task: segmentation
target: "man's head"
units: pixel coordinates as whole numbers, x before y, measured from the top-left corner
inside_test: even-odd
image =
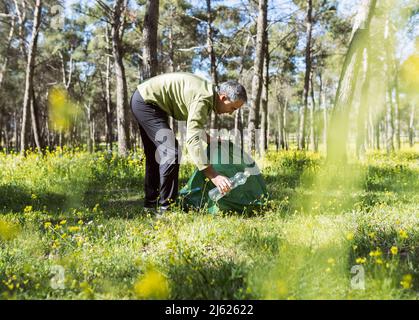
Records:
[[[216,110],[217,114],[229,113],[230,114],[243,106],[243,104],[247,102],[247,94],[245,89],[242,85],[235,81],[228,81],[221,84],[218,91],[218,95],[216,103]]]

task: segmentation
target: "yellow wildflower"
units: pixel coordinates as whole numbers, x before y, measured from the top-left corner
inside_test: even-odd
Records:
[[[66,220],[62,220],[61,222],[60,220],[60,225],[64,225],[68,222]]]
[[[380,249],[378,248],[374,251],[372,251],[368,254],[372,257],[377,257],[381,256],[382,253]]]
[[[78,226],[72,226],[67,229],[71,232],[76,232],[80,231],[80,227]]]
[[[134,287],[134,291],[136,295],[139,299],[167,299],[169,296],[169,285],[168,281],[164,275],[159,272],[155,270],[149,270],[135,283]]]
[[[26,206],[24,209],[24,213],[28,213],[32,212],[33,208],[32,206]]]
[[[399,235],[401,239],[407,239],[408,237],[408,235],[406,231],[402,229],[402,230],[399,231]]]
[[[401,282],[400,283],[404,289],[408,289],[412,288],[412,280],[413,278],[411,274],[408,274],[404,275]]]
[[[354,234],[351,232],[346,235],[346,239],[349,241],[352,241],[354,238]]]
[[[45,222],[44,224],[44,228],[47,229],[51,227],[52,223],[50,222]]]
[[[367,259],[364,257],[360,258],[362,257],[360,257],[356,259],[356,263],[359,264],[364,264],[365,263]]]
[[[392,246],[390,250],[390,251],[392,255],[396,255],[398,252],[398,248],[396,246]]]

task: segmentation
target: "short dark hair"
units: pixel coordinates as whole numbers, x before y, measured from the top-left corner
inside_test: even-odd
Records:
[[[247,96],[246,89],[240,84],[237,81],[231,80],[224,82],[219,86],[218,93],[226,95],[228,99],[229,100],[233,102],[240,100],[244,102],[245,104],[247,101]]]

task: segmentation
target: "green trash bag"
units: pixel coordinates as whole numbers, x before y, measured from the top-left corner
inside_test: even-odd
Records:
[[[185,187],[180,190],[178,201],[185,211],[191,208],[200,210],[205,209],[210,213],[214,214],[220,211],[228,212],[229,211],[241,213],[258,211],[268,198],[266,185],[254,160],[246,153],[241,151],[241,148],[228,141],[222,141],[207,149],[208,158],[216,171],[225,176],[230,178],[239,172],[249,171],[251,174],[244,185],[240,185],[232,190],[217,202],[212,201],[208,196],[208,192],[216,186],[204,176],[203,172],[196,170],[192,175]]]

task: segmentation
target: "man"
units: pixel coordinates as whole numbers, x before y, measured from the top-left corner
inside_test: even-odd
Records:
[[[139,124],[141,137],[144,145],[146,159],[145,192],[144,208],[148,211],[154,211],[159,205],[158,212],[163,214],[176,199],[178,194],[178,178],[180,158],[177,141],[168,123],[168,115],[172,116],[174,119],[186,121],[187,126],[186,137],[186,144],[189,155],[194,163],[213,183],[222,193],[228,192],[232,186],[230,180],[216,172],[208,162],[203,142],[210,143],[211,139],[209,135],[205,133],[204,128],[209,119],[212,111],[218,114],[231,113],[240,108],[247,102],[247,94],[243,86],[233,80],[221,84],[218,92],[212,83],[195,75],[188,73],[177,72],[156,76],[140,84],[131,99],[131,108]]]

